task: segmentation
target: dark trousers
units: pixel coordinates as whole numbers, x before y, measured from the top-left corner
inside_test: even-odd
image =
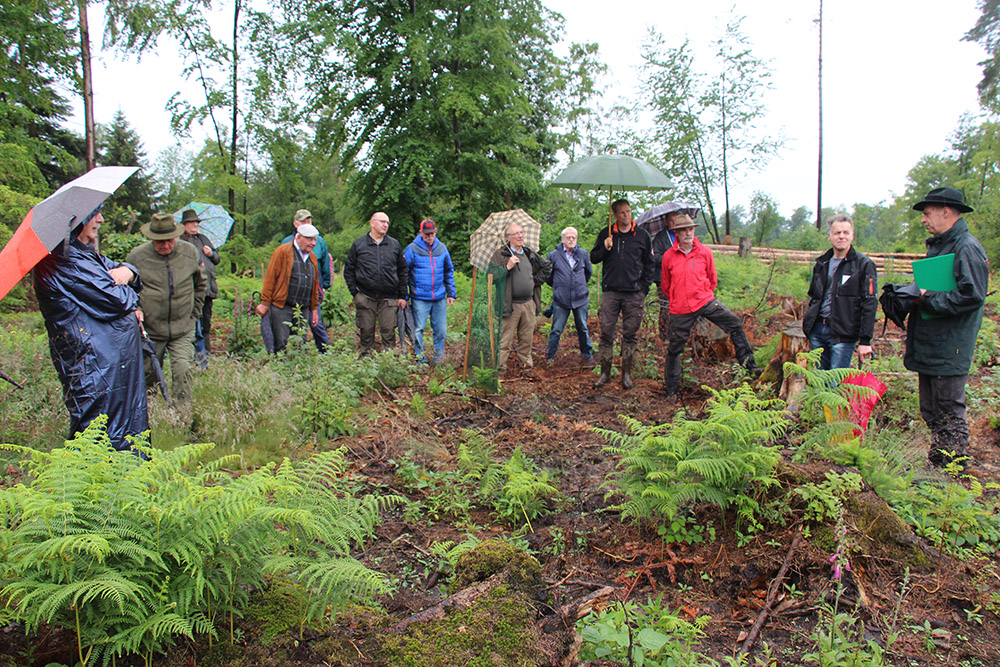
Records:
[[[323,295],[320,295],[317,309],[318,317],[316,326],[310,325],[316,346],[320,354],[325,352],[329,344],[329,337],[323,321],[322,307]]]
[[[360,352],[363,357],[375,351],[375,329],[377,324],[380,334],[383,350],[391,350],[395,344],[395,332],[397,325],[397,299],[375,299],[358,292],[354,300],[356,311],[356,324],[359,331],[360,347]]]
[[[953,376],[936,376],[919,373],[919,405],[922,417],[931,431],[931,443],[929,456],[933,462],[946,463],[951,458],[945,458],[943,452],[951,451],[961,455],[965,453],[969,437],[969,432],[966,414],[965,392],[967,375]]]
[[[292,327],[296,324],[295,319],[297,312],[303,319],[302,326],[310,326],[311,318],[311,311],[308,305],[298,305],[286,303],[283,307],[279,308],[271,304],[270,309],[270,314],[269,318],[274,340],[274,351],[279,352],[285,348],[292,332]]]
[[[611,358],[619,315],[622,320],[622,344],[623,350],[629,348],[634,349],[637,344],[637,333],[642,321],[646,293],[642,292],[632,292],[604,291],[599,311],[599,321],[601,329],[599,341],[599,354],[604,358]]]
[[[211,342],[210,338],[211,330],[211,324],[214,298],[206,296],[200,321],[204,347],[206,353],[211,353]]]
[[[717,299],[712,299],[709,303],[693,313],[681,314],[671,314],[670,319],[670,336],[665,364],[664,377],[667,393],[677,392],[681,377],[681,365],[679,357],[684,350],[692,329],[701,317],[708,319],[729,335],[733,343],[739,363],[745,365],[752,357],[753,351],[744,331],[741,320]]]

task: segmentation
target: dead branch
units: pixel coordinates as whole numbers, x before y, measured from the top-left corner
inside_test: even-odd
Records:
[[[788,552],[776,577],[770,587],[763,607],[739,651],[738,659],[748,654],[767,619],[772,605],[784,579],[795,551],[801,539],[801,528],[795,535]]]

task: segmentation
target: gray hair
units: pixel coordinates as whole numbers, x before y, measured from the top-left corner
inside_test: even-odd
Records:
[[[826,224],[828,232],[832,231],[832,224],[839,222],[846,222],[850,224],[853,230],[853,222],[852,218],[848,215],[843,213],[839,213],[830,217],[826,220]]]
[[[568,232],[572,232],[576,234],[579,238],[579,234],[575,227],[570,226],[565,227],[560,234],[560,238],[564,237]]]

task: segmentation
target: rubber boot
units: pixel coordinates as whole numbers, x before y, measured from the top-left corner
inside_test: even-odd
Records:
[[[627,390],[633,388],[634,384],[631,374],[634,362],[635,347],[625,347],[622,351],[622,387]]]
[[[678,391],[681,378],[681,362],[679,356],[668,354],[665,361],[664,376],[664,385],[668,400],[676,400],[678,396]]]
[[[601,372],[598,378],[593,385],[594,388],[598,388],[606,384],[610,381],[611,373],[611,367],[612,363],[610,351],[603,348],[601,348],[598,353],[598,357],[600,362]]]

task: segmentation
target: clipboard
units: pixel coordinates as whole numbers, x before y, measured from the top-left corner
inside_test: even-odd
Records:
[[[919,288],[934,291],[948,291],[957,289],[957,284],[954,274],[954,263],[955,257],[954,252],[911,262],[915,282]],[[921,309],[920,313],[922,319],[933,319],[941,316],[931,314]]]

